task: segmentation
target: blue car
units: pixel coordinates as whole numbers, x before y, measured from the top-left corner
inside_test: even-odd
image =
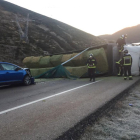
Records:
[[[4,62],[0,62],[0,85],[8,85],[18,83],[23,83],[25,85],[29,85],[34,83],[34,79],[31,75],[30,70],[29,68],[22,68],[16,65],[10,63]]]

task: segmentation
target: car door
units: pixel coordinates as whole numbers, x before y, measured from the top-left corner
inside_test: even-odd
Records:
[[[3,69],[0,63],[0,85],[2,83],[6,83],[7,81],[6,77],[6,73]]]
[[[4,69],[4,73],[6,73],[5,78],[7,82],[15,82],[22,81],[23,77],[23,70],[21,69],[22,70],[17,70],[15,69],[20,68],[14,65],[8,64],[3,64],[5,63],[1,64],[2,68]]]

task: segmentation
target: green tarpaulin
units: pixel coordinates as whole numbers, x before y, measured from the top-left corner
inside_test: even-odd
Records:
[[[45,72],[42,74],[35,77],[36,78],[65,78],[76,79],[79,77],[71,75],[69,71],[67,70],[66,69],[66,68],[61,65],[58,66],[51,69],[46,72]]]

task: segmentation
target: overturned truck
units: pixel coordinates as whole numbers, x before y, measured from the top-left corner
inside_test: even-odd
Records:
[[[117,75],[117,73],[115,63],[117,61],[120,59],[119,56],[118,49],[116,45],[117,44],[108,44],[106,45],[94,48],[90,48],[86,51],[82,53],[78,56],[71,60],[71,58],[72,58],[81,52],[81,51],[73,53],[66,54],[62,54],[50,56],[44,56],[46,57],[41,56],[37,57],[32,56],[30,57],[26,57],[23,61],[24,64],[31,69],[32,75],[37,78],[42,77],[50,78],[52,76],[53,78],[52,74],[50,76],[50,73],[53,73],[56,72],[56,76],[55,74],[54,77],[66,77],[70,78],[71,76],[72,75],[78,77],[87,77],[87,69],[86,62],[88,58],[90,53],[93,53],[94,57],[96,58],[97,62],[96,74],[100,75],[103,74],[113,75]],[[133,75],[138,76],[140,72],[140,45],[128,44],[123,47],[128,50],[132,57],[133,61],[131,70],[132,74]],[[58,67],[59,66],[69,59],[70,61],[64,64],[64,67],[66,68]]]
[[[87,77],[87,67],[86,63],[90,53],[92,53],[96,59],[97,61],[96,75],[97,74],[105,74],[109,73],[110,69],[109,63],[110,59],[108,56],[108,48],[112,49],[107,44],[106,46],[97,48],[90,48],[85,51],[84,51],[81,53],[80,54],[81,51],[73,53],[65,54],[60,54],[49,56],[44,56],[33,57],[35,56],[26,57],[23,61],[24,65],[30,68],[31,70],[32,76],[34,76],[36,78],[45,77],[43,78],[60,77],[66,77],[70,78],[71,76],[80,77]],[[69,60],[68,62],[64,64],[66,61]],[[74,56],[78,56],[76,57],[74,59]],[[63,68],[61,64],[63,64]],[[55,71],[55,75],[54,73]]]

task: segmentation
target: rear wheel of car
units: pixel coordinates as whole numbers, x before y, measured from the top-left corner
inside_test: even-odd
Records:
[[[26,85],[27,86],[31,84],[31,77],[28,75],[27,74],[24,78],[23,82],[25,86]]]

